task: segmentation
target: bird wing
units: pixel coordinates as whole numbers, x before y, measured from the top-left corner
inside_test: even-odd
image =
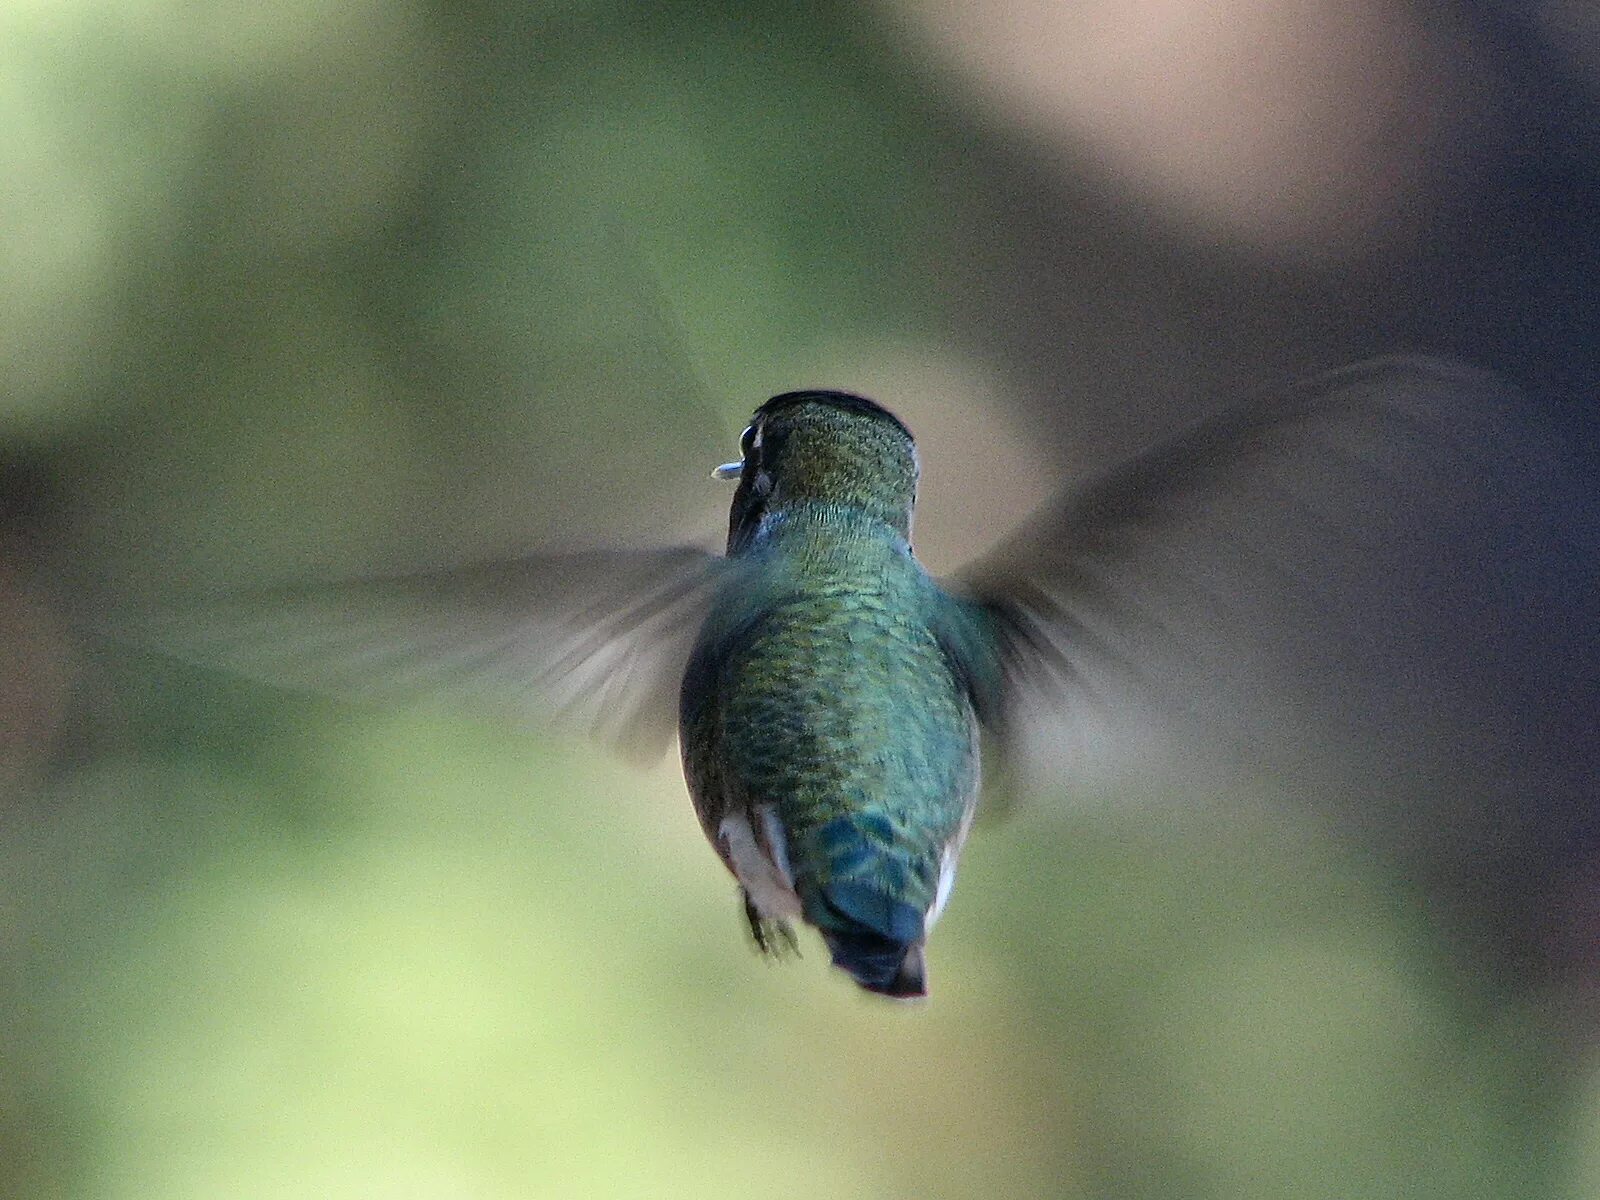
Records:
[[[361,701],[459,704],[489,709],[529,723],[585,732],[636,760],[651,762],[665,750],[675,730],[678,688],[692,645],[716,592],[731,570],[729,561],[698,548],[539,555],[399,577],[266,588],[177,611],[122,613],[108,626],[112,637],[280,686]]]
[[[990,694],[979,703],[1030,787],[1123,773],[1130,763],[1166,761],[1181,775],[1206,757],[1323,779],[1328,788],[1371,791],[1405,780],[1461,781],[1472,771],[1517,769],[1523,782],[1553,761],[1592,771],[1563,741],[1589,746],[1585,728],[1600,696],[1600,641],[1592,615],[1600,537],[1593,493],[1573,484],[1525,398],[1490,374],[1422,358],[1390,358],[1343,369],[1208,421],[1061,498],[953,583],[973,604],[990,661],[970,666]]]

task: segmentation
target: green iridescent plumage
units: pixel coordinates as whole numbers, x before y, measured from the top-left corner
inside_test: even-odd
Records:
[[[837,963],[869,989],[908,996],[924,993],[920,945],[947,892],[978,788],[978,746],[972,699],[940,633],[955,602],[932,582],[912,555],[908,539],[918,469],[910,436],[892,416],[863,400],[835,393],[799,393],[776,398],[758,411],[748,435],[730,524],[729,555],[746,566],[717,597],[686,674],[681,701],[681,738],[686,774],[703,826],[750,895],[758,941],[766,941],[766,925],[797,914],[823,932]]]

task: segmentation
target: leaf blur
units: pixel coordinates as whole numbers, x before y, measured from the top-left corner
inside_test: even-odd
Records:
[[[558,546],[718,537],[728,494],[705,474],[731,454],[744,415],[769,393],[812,384],[864,390],[907,418],[928,464],[917,539],[939,569],[982,551],[1056,487],[1256,388],[1397,347],[1464,354],[1533,388],[1554,432],[1592,467],[1600,339],[1582,294],[1595,269],[1596,75],[1568,7],[1491,18],[1463,3],[1447,38],[1390,18],[1405,5],[1282,4],[1243,75],[1226,24],[1188,36],[1190,74],[1158,69],[1186,5],[1140,47],[1043,28],[1019,48],[1014,6],[567,5],[306,0],[274,5],[56,1],[0,12],[7,242],[0,263],[0,948],[0,1195],[31,1197],[565,1196],[1582,1196],[1600,1184],[1600,1073],[1570,1046],[1594,978],[1593,858],[1565,862],[1556,940],[1508,968],[1465,955],[1420,880],[1271,795],[1095,796],[1029,806],[975,838],[939,944],[937,1000],[923,1012],[885,1011],[807,959],[772,969],[739,948],[735,900],[670,769],[649,775],[459,714],[345,709],[77,640],[67,621],[79,586],[140,595],[455,563]],[[1434,94],[1460,100],[1393,136],[1332,136],[1373,113],[1423,111]],[[1295,88],[1323,37],[1356,65]],[[1024,50],[1070,48],[1052,74]]]

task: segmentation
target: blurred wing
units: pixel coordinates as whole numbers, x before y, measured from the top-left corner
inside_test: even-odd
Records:
[[[1545,448],[1527,403],[1503,383],[1471,369],[1422,359],[1385,359],[1339,371],[1201,425],[1062,499],[962,577],[998,635],[1000,686],[990,708],[1026,782],[1036,787],[1166,768],[1172,781],[1199,781],[1204,762],[1236,775],[1238,766],[1358,801],[1396,787],[1417,804],[1436,796],[1446,823],[1492,822],[1515,788],[1548,786],[1551,770],[1563,772],[1584,812],[1595,812],[1593,737],[1584,732],[1600,698],[1600,649],[1592,613],[1597,558],[1594,502]],[[1488,772],[1506,783],[1494,794],[1478,785]]]
[[[676,727],[678,688],[692,645],[718,585],[727,577],[728,561],[696,548],[538,556],[398,578],[276,588],[233,598],[183,614],[118,620],[116,634],[150,648],[273,684],[362,701],[458,704],[495,711],[532,724],[582,731],[641,761],[653,761],[667,747]]]

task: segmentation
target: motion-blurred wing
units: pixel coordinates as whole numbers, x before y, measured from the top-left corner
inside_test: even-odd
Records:
[[[1390,807],[1440,805],[1430,816],[1471,840],[1466,824],[1500,821],[1521,788],[1551,789],[1554,771],[1567,798],[1593,814],[1595,757],[1588,728],[1600,696],[1600,647],[1593,613],[1598,538],[1593,500],[1545,448],[1530,407],[1507,385],[1471,369],[1420,359],[1385,359],[1340,371],[1202,425],[1063,498],[962,579],[1000,630],[1001,687],[995,717],[1031,783],[1065,785],[1154,766],[1199,779],[1203,763],[1329,793],[1357,806],[1388,792]]]
[[[730,569],[728,561],[695,548],[539,556],[398,578],[277,588],[198,607],[182,616],[122,620],[117,632],[154,649],[277,685],[358,700],[458,704],[498,712],[525,722],[588,732],[634,759],[653,760],[667,747],[675,728],[678,688],[692,645],[715,591]]]

